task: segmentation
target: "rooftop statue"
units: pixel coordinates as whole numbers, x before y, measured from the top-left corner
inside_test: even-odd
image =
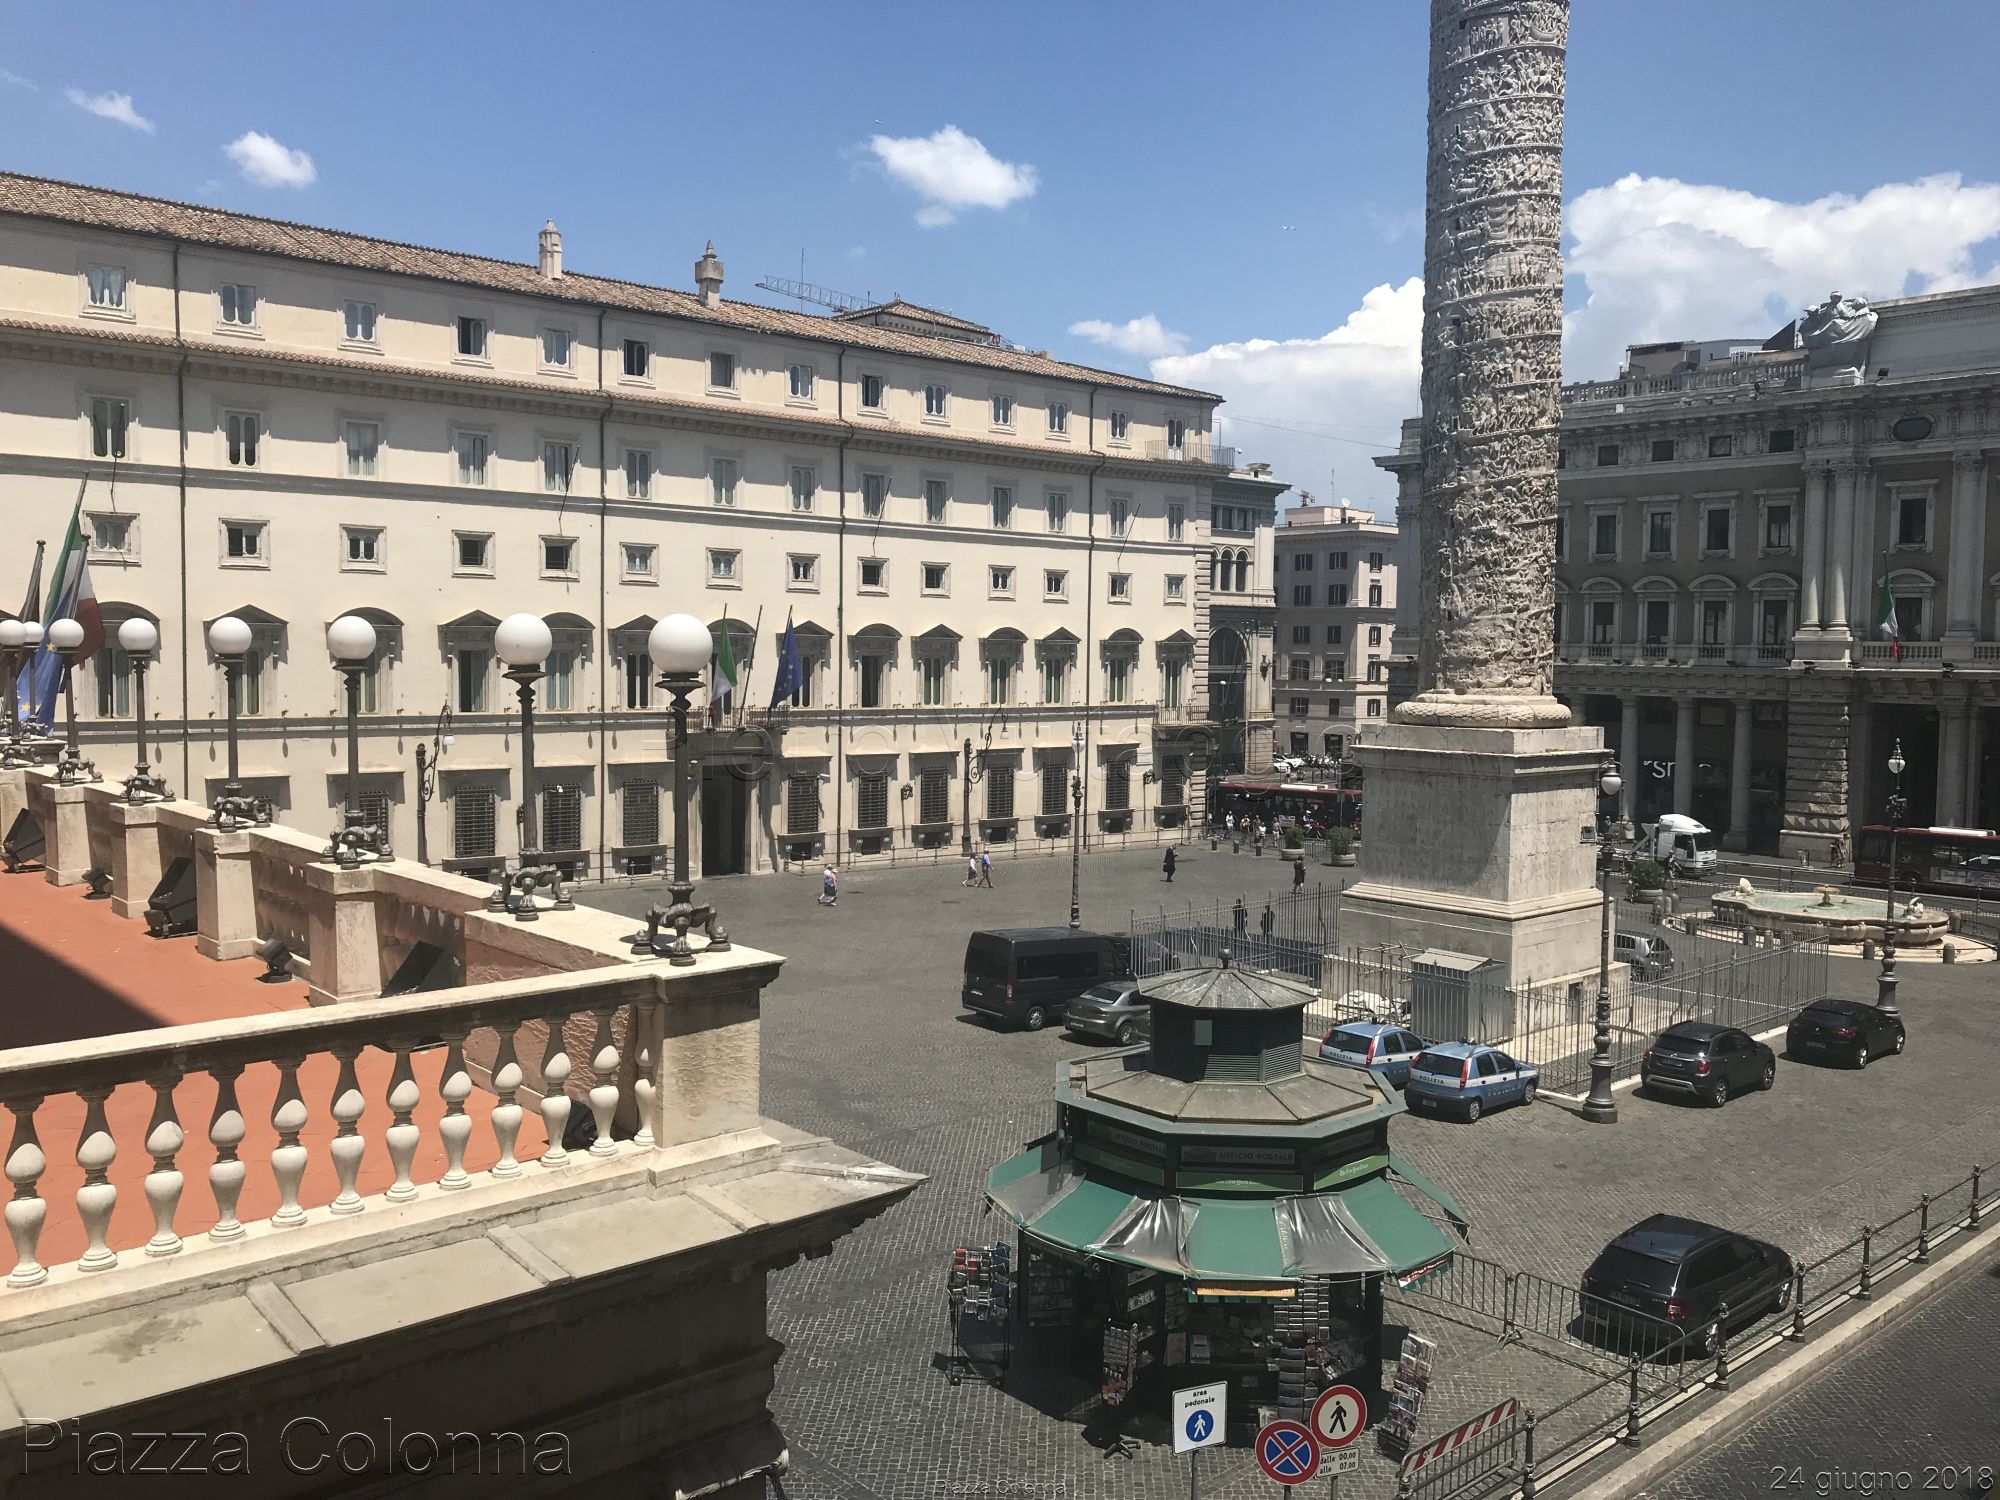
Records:
[[[1804,311],[1794,326],[1795,346],[1806,351],[1808,367],[1813,370],[1852,371],[1857,379],[1866,362],[1868,342],[1880,318],[1861,297],[1844,297],[1836,290],[1824,303]]]

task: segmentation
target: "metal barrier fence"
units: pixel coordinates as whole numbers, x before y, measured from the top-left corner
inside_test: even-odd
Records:
[[[1268,893],[1261,897],[1242,896],[1231,902],[1189,903],[1180,908],[1158,907],[1153,915],[1134,911],[1129,919],[1134,976],[1145,980],[1179,967],[1217,962],[1225,950],[1238,967],[1278,972],[1321,986],[1323,956],[1336,949],[1340,890],[1312,882],[1291,890]],[[1290,879],[1290,862],[1277,861],[1274,876]]]
[[[1741,1367],[1803,1342],[1813,1324],[1873,1295],[1879,1282],[1928,1263],[1941,1242],[1980,1230],[2000,1208],[2000,1175],[1975,1168],[1940,1191],[1923,1193],[1915,1206],[1812,1261],[1795,1264],[1794,1280],[1773,1305],[1743,1320],[1723,1310],[1719,1332],[1704,1328],[1680,1334],[1655,1348],[1619,1350],[1614,1337],[1597,1353],[1623,1362],[1595,1384],[1545,1411],[1521,1410],[1454,1450],[1425,1461],[1406,1460],[1398,1476],[1397,1495],[1425,1500],[1476,1500],[1505,1491],[1532,1498],[1540,1486],[1569,1475],[1597,1457],[1642,1446],[1646,1422],[1683,1401],[1726,1390]],[[1491,1262],[1475,1262],[1462,1273],[1455,1267],[1397,1295],[1450,1306],[1460,1321],[1508,1336],[1545,1335],[1551,1321],[1539,1308],[1563,1309],[1581,1291],[1551,1283],[1521,1291],[1535,1273],[1511,1272]],[[1421,1443],[1411,1449],[1415,1460],[1429,1458]]]

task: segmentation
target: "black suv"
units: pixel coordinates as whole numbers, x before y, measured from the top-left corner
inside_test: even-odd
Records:
[[[1714,1106],[1722,1106],[1733,1092],[1771,1088],[1775,1077],[1775,1056],[1772,1049],[1741,1030],[1704,1022],[1683,1022],[1664,1030],[1641,1057],[1640,1089],[1654,1093],[1676,1092],[1696,1096]]]
[[[1862,1002],[1822,999],[1806,1007],[1789,1025],[1786,1037],[1786,1054],[1793,1059],[1838,1060],[1858,1068],[1866,1066],[1871,1057],[1903,1052],[1906,1039],[1903,1019]]]
[[[1791,1258],[1778,1247],[1705,1223],[1661,1213],[1644,1220],[1613,1240],[1593,1262],[1581,1281],[1584,1331],[1609,1341],[1660,1344],[1691,1336],[1692,1348],[1711,1355],[1723,1330],[1721,1311],[1726,1304],[1729,1329],[1747,1325],[1767,1312],[1785,1310],[1792,1296],[1794,1268]]]

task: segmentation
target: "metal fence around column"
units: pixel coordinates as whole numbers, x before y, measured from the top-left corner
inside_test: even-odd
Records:
[[[1231,900],[1158,907],[1150,914],[1134,910],[1129,921],[1133,972],[1141,981],[1180,968],[1216,964],[1226,950],[1235,966],[1281,974],[1322,986],[1325,956],[1336,949],[1340,890],[1310,881],[1307,885],[1246,895]],[[1289,880],[1291,865],[1283,860],[1274,862],[1276,874]]]

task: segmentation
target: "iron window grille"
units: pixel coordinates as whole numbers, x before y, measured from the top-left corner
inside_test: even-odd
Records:
[[[1041,770],[1041,812],[1044,817],[1062,816],[1066,811],[1067,769],[1059,765],[1046,765]]]
[[[469,787],[459,789],[453,796],[453,829],[455,857],[459,859],[491,858],[496,852],[496,813],[497,795],[491,787]]]
[[[817,773],[795,773],[788,778],[786,805],[787,833],[793,835],[809,835],[819,833],[821,826],[820,782]]]
[[[922,770],[919,785],[919,819],[926,824],[940,824],[950,821],[949,802],[949,787],[947,773],[943,768],[933,767]]]
[[[1185,771],[1182,763],[1176,759],[1162,760],[1159,778],[1159,799],[1162,806],[1178,807],[1185,803]]]
[[[658,844],[660,836],[660,788],[658,783],[650,780],[629,780],[624,783],[622,794],[622,841],[627,847]]]
[[[363,792],[356,800],[357,811],[364,825],[368,825],[387,832],[390,825],[391,803],[388,794],[384,792]]]
[[[572,851],[582,848],[582,828],[583,796],[580,788],[567,786],[544,787],[541,796],[542,807],[541,840],[545,850]]]
[[[888,827],[888,777],[885,772],[864,773],[859,777],[857,807],[857,827],[865,829],[879,829]]]
[[[989,819],[1008,819],[1014,816],[1015,773],[1011,765],[996,767],[989,764],[986,773],[986,814]]]
[[[1110,811],[1124,811],[1130,808],[1130,761],[1118,760],[1105,766],[1105,808]]]

